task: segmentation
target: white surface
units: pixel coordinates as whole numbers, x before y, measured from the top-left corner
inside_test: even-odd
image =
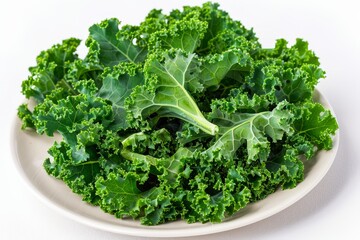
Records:
[[[323,67],[327,73],[327,79],[322,81],[319,87],[330,102],[337,114],[341,130],[341,142],[337,157],[329,172],[316,188],[300,201],[278,214],[260,222],[239,229],[197,238],[210,240],[215,239],[311,239],[352,239],[360,234],[360,230],[358,226],[360,209],[360,137],[360,79],[358,72],[360,68],[360,15],[357,1],[310,1],[306,0],[298,1],[223,1],[219,0],[223,9],[227,10],[233,18],[239,19],[248,27],[253,26],[264,47],[271,47],[276,39],[282,37],[293,43],[296,37],[301,37],[307,40],[320,58]],[[19,104],[23,98],[20,93],[20,82],[28,76],[27,68],[35,63],[35,58],[39,52],[64,39],[72,36],[85,39],[87,35],[87,28],[92,24],[105,18],[117,17],[125,23],[138,23],[151,8],[173,9],[186,4],[197,4],[204,1],[135,0],[131,1],[63,1],[34,1],[1,0],[0,11],[0,101],[1,106],[0,119],[1,136],[0,141],[0,182],[1,186],[0,201],[0,239],[54,239],[75,239],[80,240],[105,239],[143,239],[99,231],[70,220],[45,205],[32,194],[21,180],[12,162],[10,148],[10,127]]]
[[[234,229],[258,222],[279,212],[297,202],[314,188],[322,179],[328,171],[333,163],[339,144],[339,130],[334,138],[333,148],[328,151],[319,151],[314,158],[305,163],[305,179],[294,189],[283,191],[277,191],[266,198],[262,200],[249,205],[238,213],[227,219],[222,224],[213,224],[209,223],[205,224],[198,223],[189,225],[184,221],[177,221],[150,227],[141,225],[139,221],[134,221],[131,219],[120,220],[109,214],[103,212],[99,207],[95,207],[83,202],[79,196],[74,194],[63,182],[54,178],[50,178],[43,168],[43,159],[48,157],[47,150],[52,146],[54,141],[60,141],[60,136],[53,138],[38,135],[33,131],[21,131],[21,121],[15,117],[12,132],[12,145],[15,164],[19,173],[29,187],[44,203],[73,220],[98,229],[110,232],[135,236],[158,237],[178,237],[206,235],[212,233],[218,233]],[[328,109],[332,109],[322,94],[316,91],[314,98]]]

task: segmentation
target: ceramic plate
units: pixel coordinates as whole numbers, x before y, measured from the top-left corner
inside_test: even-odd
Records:
[[[72,219],[92,227],[111,232],[128,235],[152,237],[178,237],[202,235],[225,231],[237,228],[251,224],[271,216],[290,206],[303,197],[318,184],[328,171],[334,160],[338,148],[339,140],[339,132],[335,135],[333,149],[329,151],[320,151],[313,160],[306,162],[305,169],[305,179],[294,189],[282,191],[278,191],[272,194],[265,199],[249,205],[233,216],[227,219],[223,223],[213,224],[209,223],[205,224],[198,223],[194,224],[188,224],[183,221],[178,221],[156,226],[142,226],[138,221],[118,219],[111,215],[103,212],[99,207],[95,207],[83,202],[79,196],[75,194],[61,181],[55,179],[47,174],[42,166],[44,159],[48,157],[47,150],[53,143],[56,139],[38,135],[32,131],[22,131],[20,119],[16,118],[14,124],[12,134],[12,140],[14,160],[20,174],[27,184],[39,198],[51,207]],[[319,102],[323,104],[326,108],[332,109],[328,102],[320,92],[316,90],[314,98]]]

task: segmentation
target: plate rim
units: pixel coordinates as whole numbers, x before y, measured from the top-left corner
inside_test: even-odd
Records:
[[[196,228],[182,229],[160,229],[149,227],[140,229],[136,227],[120,225],[115,227],[111,224],[98,220],[92,219],[82,215],[81,213],[75,212],[53,201],[46,195],[41,192],[31,181],[26,175],[25,171],[21,164],[18,151],[18,146],[16,138],[16,133],[21,126],[21,122],[16,114],[12,123],[10,134],[11,151],[12,155],[12,161],[22,181],[38,199],[46,205],[70,219],[85,225],[101,230],[114,233],[132,236],[147,237],[186,237],[206,235],[228,231],[247,226],[268,218],[286,209],[304,197],[316,187],[325,176],[333,164],[337,155],[340,139],[340,129],[338,129],[333,137],[333,145],[331,151],[331,159],[328,159],[330,163],[322,171],[311,183],[311,185],[300,192],[296,192],[283,204],[276,205],[266,212],[258,217],[251,220],[245,223],[239,224],[236,218],[230,221],[226,221],[219,223],[210,223]],[[322,100],[322,104],[326,109],[330,110],[334,117],[337,119],[336,115],[328,99],[316,88],[314,92],[314,98],[318,97]]]

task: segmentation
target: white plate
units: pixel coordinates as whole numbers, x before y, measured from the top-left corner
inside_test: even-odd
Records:
[[[178,237],[202,235],[225,231],[237,228],[251,224],[271,216],[290,206],[303,197],[315,187],[326,174],[333,162],[338,148],[339,140],[339,130],[334,138],[334,145],[332,150],[328,151],[320,151],[305,167],[305,179],[294,189],[282,191],[278,191],[272,194],[265,199],[249,205],[238,213],[221,223],[215,224],[208,223],[206,224],[197,223],[193,224],[188,224],[183,221],[178,221],[151,227],[140,225],[138,221],[118,219],[111,215],[103,212],[99,207],[95,207],[83,202],[79,196],[75,194],[61,181],[55,179],[47,174],[42,166],[44,159],[48,157],[47,150],[53,143],[55,139],[44,136],[39,136],[32,131],[22,131],[20,128],[21,124],[20,120],[16,117],[12,133],[13,137],[12,142],[14,156],[14,160],[20,174],[27,184],[39,198],[51,207],[57,210],[72,219],[95,228],[111,232],[129,235],[153,237]],[[328,109],[332,110],[328,102],[320,92],[316,91],[315,96],[316,101],[321,103]]]

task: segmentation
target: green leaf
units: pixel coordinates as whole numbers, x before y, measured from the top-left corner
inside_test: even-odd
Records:
[[[293,46],[289,47],[287,46],[288,42],[284,39],[278,39],[274,49],[264,49],[259,53],[269,57],[279,59],[283,61],[286,67],[299,67],[303,65],[308,64],[319,66],[319,60],[315,53],[308,48],[309,46],[308,42],[298,38]]]
[[[101,85],[99,77],[103,70],[103,67],[98,64],[93,63],[82,60],[76,60],[69,65],[69,69],[66,75],[66,79],[67,78],[69,82],[76,82],[80,80],[94,80],[97,86]]]
[[[250,58],[247,54],[240,51],[236,49],[236,50],[227,51],[221,54],[210,55],[209,57],[203,59],[201,67],[200,79],[205,88],[212,88],[212,90],[216,90],[220,87],[220,83],[230,71],[237,72],[238,76],[241,76],[241,72],[250,72],[250,66],[249,64]],[[238,88],[242,83],[240,78],[240,82],[237,83]]]
[[[107,212],[114,213],[115,211],[117,217],[129,216],[136,217],[140,214],[140,209],[141,207],[139,202],[142,197],[141,191],[137,188],[136,183],[136,178],[134,175],[128,174],[126,178],[122,178],[114,173],[110,173],[107,177],[107,179],[99,178],[96,183],[96,193],[101,197],[102,201],[100,207]]]
[[[282,72],[279,78],[281,82],[281,87],[277,90],[275,94],[278,100],[281,101],[285,99],[290,102],[296,102],[303,101],[312,97],[313,92],[318,81],[318,80],[324,76],[324,72],[320,69],[312,65],[305,65],[298,69],[288,69]]]
[[[96,192],[102,199],[100,206],[104,211],[114,214],[117,217],[122,218],[129,216],[136,218],[141,217],[142,224],[151,225],[155,225],[164,221],[168,209],[171,208],[171,204],[169,196],[163,195],[163,191],[160,189],[155,187],[143,192],[138,189],[136,175],[129,173],[124,177],[122,177],[111,172],[106,179],[102,178],[99,178],[96,183]]]
[[[114,130],[125,129],[129,127],[129,126],[126,120],[127,111],[125,107],[125,102],[126,98],[130,95],[133,89],[138,85],[142,85],[144,82],[144,77],[138,66],[133,64],[127,65],[123,64],[121,65],[115,66],[113,70],[106,70],[107,73],[104,73],[105,77],[104,76],[102,87],[99,89],[98,96],[102,98],[110,100],[112,104],[114,115],[114,121],[110,128]]]
[[[112,121],[112,109],[103,99],[92,96],[94,95],[80,94],[78,95],[69,97],[60,100],[56,103],[49,100],[46,100],[35,108],[34,113],[36,117],[35,124],[36,128],[39,133],[45,133],[49,136],[53,136],[54,132],[59,132],[63,137],[66,142],[70,145],[73,150],[73,159],[77,162],[82,162],[87,160],[89,156],[85,149],[86,143],[88,141],[94,142],[99,141],[99,132],[103,131],[104,127]]]
[[[141,118],[145,119],[155,112],[161,117],[175,117],[191,123],[209,134],[214,135],[218,130],[217,126],[207,121],[200,110],[192,97],[186,89],[196,79],[192,75],[192,70],[194,66],[193,58],[194,54],[185,55],[180,51],[166,53],[164,56],[164,61],[159,60],[156,55],[150,57],[145,67],[145,71],[148,75],[144,86],[135,89],[131,96],[131,100],[127,103],[135,119]]]
[[[211,46],[211,40],[215,38],[224,31],[231,28],[233,32],[238,36],[243,36],[247,39],[253,41],[258,41],[253,31],[247,29],[238,21],[231,19],[228,13],[224,11],[219,9],[219,4],[207,2],[207,3],[203,4],[202,8],[197,10],[200,12],[200,19],[206,21],[208,25],[207,31],[204,36],[203,40],[200,47],[199,46],[198,52],[203,53],[208,51],[212,51]]]
[[[338,128],[337,121],[330,111],[325,109],[322,105],[318,103],[307,102],[302,106],[294,109],[295,120],[293,126],[295,130],[294,139],[296,139],[299,135],[304,137],[304,139],[310,142],[315,145],[320,149],[328,150],[332,148],[332,134],[333,136]]]
[[[282,39],[278,40],[274,49],[267,49],[260,52],[260,60],[255,61],[253,74],[248,76],[246,79],[249,87],[254,94],[263,94],[272,95],[273,101],[280,102],[283,100],[293,103],[304,101],[306,101],[311,98],[316,85],[320,79],[325,77],[325,73],[319,66],[318,59],[312,51],[308,49],[308,43],[300,39],[297,39],[296,44],[288,49],[286,40]]]
[[[129,151],[144,154],[153,156],[159,158],[168,157],[171,152],[173,148],[173,141],[172,137],[169,132],[169,131],[164,128],[158,130],[150,132],[151,133],[146,134],[142,132],[136,133],[130,135],[121,142],[124,149],[128,149]]]
[[[77,48],[80,43],[80,40],[73,38],[69,39],[65,40],[61,44],[57,44],[53,46],[49,49],[41,52],[37,59],[37,66],[29,68],[31,75],[28,79],[22,82],[22,93],[28,98],[32,97],[39,103],[44,101],[45,97],[49,94],[56,88],[58,83],[62,81],[67,81],[63,79],[68,68],[68,64],[79,58],[75,52]]]
[[[262,161],[266,160],[269,154],[270,148],[270,143],[267,138],[269,137],[275,142],[282,139],[284,133],[290,133],[291,131],[289,122],[290,114],[286,111],[280,109],[284,106],[280,106],[272,111],[263,112],[252,114],[241,113],[237,114],[235,113],[229,116],[226,116],[219,112],[217,118],[223,122],[226,118],[228,122],[223,128],[220,128],[220,133],[224,134],[204,153],[214,157],[218,156],[230,159],[235,157],[236,152],[243,143],[246,143],[247,153],[248,154],[247,161],[250,162],[259,159]]]
[[[269,101],[268,96],[264,95],[257,95],[255,94],[251,97],[248,96],[248,94],[242,92],[237,89],[232,89],[232,90],[227,98],[217,99],[212,101],[211,105],[212,111],[209,115],[210,120],[217,117],[219,122],[220,120],[217,115],[226,114],[230,115],[234,113],[257,113],[271,110],[272,103]],[[221,125],[226,125],[227,117],[224,117],[225,121],[222,123],[216,122]]]
[[[35,120],[32,112],[29,110],[28,105],[29,104],[23,104],[18,107],[18,114],[17,112],[18,117],[22,120],[22,125],[21,127],[22,129],[31,128],[35,129],[35,125],[34,122]]]
[[[85,162],[79,163],[74,163],[74,160],[72,158],[72,151],[70,146],[63,141],[59,143],[55,143],[49,150],[49,154],[53,157],[54,160],[46,159],[43,165],[45,169],[48,174],[53,176],[64,181],[70,188],[74,193],[80,194],[83,198],[83,200],[97,205],[98,198],[95,194],[95,182],[97,178],[101,175],[101,170],[99,166],[99,162],[91,160]]]
[[[188,53],[193,53],[198,46],[200,45],[200,41],[204,35],[207,28],[206,22],[200,21],[193,14],[193,16],[179,20],[175,20],[170,22],[167,27],[157,31],[152,34],[149,42],[149,46],[154,50],[165,49],[169,49],[173,48],[176,49],[180,49]]]
[[[188,168],[185,169],[186,160],[192,159],[191,158],[193,154],[192,152],[185,148],[179,148],[174,155],[168,158],[165,158],[161,159],[159,164],[163,167],[164,171],[164,172],[160,178],[161,179],[165,181],[165,184],[174,187],[174,185],[178,185],[179,183],[179,179],[184,176],[188,178],[190,169]]]
[[[113,66],[118,64],[121,62],[140,62],[144,61],[147,53],[146,49],[137,46],[133,44],[131,40],[124,37],[118,34],[119,30],[118,27],[120,23],[117,19],[109,19],[97,24],[93,25],[89,30],[91,38],[98,42],[100,50],[99,58],[101,62],[106,66]]]
[[[269,158],[265,165],[267,169],[274,174],[272,181],[282,186],[283,189],[294,188],[297,184],[303,180],[304,176],[304,166],[303,162],[299,159],[298,155],[298,151],[288,146],[284,146],[280,152]]]

